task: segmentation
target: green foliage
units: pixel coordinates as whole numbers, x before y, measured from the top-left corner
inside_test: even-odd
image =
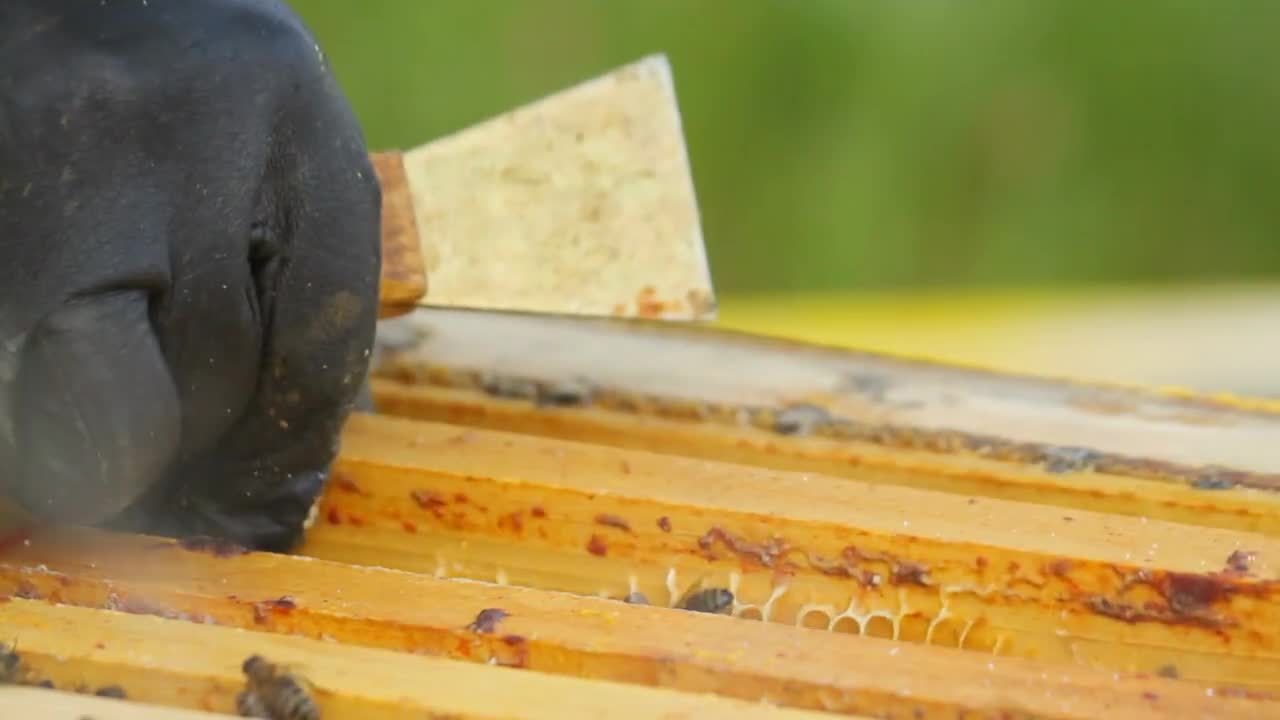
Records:
[[[673,64],[717,286],[725,291],[1194,280],[1280,272],[1280,81],[1280,2],[1246,1],[920,0],[291,0],[319,36],[376,147],[416,145],[654,52],[667,52]]]

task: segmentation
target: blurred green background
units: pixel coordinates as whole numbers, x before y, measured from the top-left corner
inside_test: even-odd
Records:
[[[1034,286],[1252,279],[1280,274],[1280,81],[1280,2],[1022,0],[861,2],[853,0],[290,0],[320,38],[375,147],[417,145],[655,52],[667,52],[674,70],[717,289],[725,294],[781,291]]]

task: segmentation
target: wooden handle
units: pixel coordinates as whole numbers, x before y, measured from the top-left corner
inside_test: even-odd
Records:
[[[405,175],[402,152],[397,151],[370,152],[370,157],[382,187],[382,244],[383,254],[380,287],[379,318],[395,317],[411,311],[426,292],[426,276],[412,198]]]

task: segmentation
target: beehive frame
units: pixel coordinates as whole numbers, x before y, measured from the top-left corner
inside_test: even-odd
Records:
[[[238,664],[251,652],[299,668],[326,718],[491,717],[700,717],[1087,718],[1270,717],[1279,713],[1274,472],[1254,448],[1279,426],[1280,414],[1264,403],[1015,377],[680,327],[432,310],[387,323],[377,361],[375,393],[381,415],[351,418],[339,462],[303,546],[292,556],[240,552],[234,547],[59,528],[12,540],[0,555],[0,626],[15,640],[22,687],[51,682],[56,692],[0,689],[0,707],[51,708],[58,703],[95,702],[122,718],[133,705],[230,713],[245,682]],[[670,607],[698,587],[728,587],[735,599],[726,616]],[[1094,423],[1119,415],[1126,426],[1094,446]],[[943,408],[929,407],[928,383],[949,395]],[[88,697],[106,686],[120,686],[127,700]],[[1180,438],[1168,451],[1157,441],[1163,431]],[[648,604],[623,602],[630,592],[641,592]]]

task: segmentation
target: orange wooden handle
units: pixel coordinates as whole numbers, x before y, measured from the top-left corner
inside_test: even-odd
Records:
[[[382,244],[383,254],[380,284],[379,318],[387,318],[405,314],[413,309],[426,292],[427,281],[414,210],[413,200],[404,170],[402,153],[398,151],[370,152],[370,158],[382,186]]]

